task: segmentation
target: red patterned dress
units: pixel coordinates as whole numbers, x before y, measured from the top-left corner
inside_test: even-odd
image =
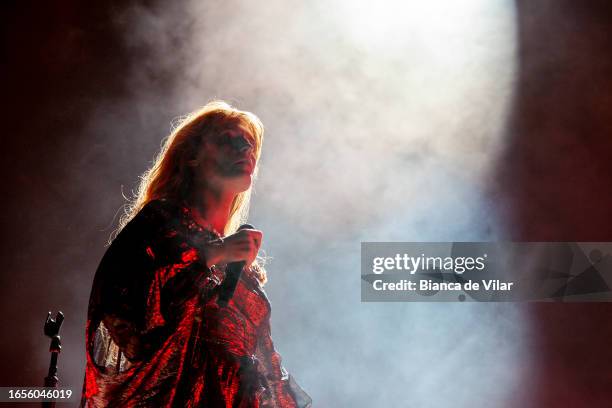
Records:
[[[123,229],[106,252],[95,275],[89,304],[86,334],[86,369],[81,407],[169,407],[278,408],[311,407],[311,400],[281,365],[281,358],[274,348],[270,331],[270,304],[253,271],[246,267],[227,308],[216,305],[219,289],[224,277],[224,267],[208,269],[199,250],[202,243],[217,238],[215,233],[204,229],[197,224],[186,206],[165,200],[156,200],[147,204]]]

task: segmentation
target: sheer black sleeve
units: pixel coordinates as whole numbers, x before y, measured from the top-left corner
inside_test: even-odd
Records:
[[[201,254],[187,242],[179,224],[180,210],[175,204],[159,199],[146,204],[115,238],[103,257],[95,275],[89,306],[89,322],[94,329],[101,321],[113,341],[130,361],[141,360],[151,353],[172,330],[176,315],[172,312],[186,299],[196,294],[198,286],[194,285],[206,269],[206,263]]]

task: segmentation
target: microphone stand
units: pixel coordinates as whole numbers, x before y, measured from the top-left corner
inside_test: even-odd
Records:
[[[51,342],[49,350],[51,353],[51,359],[48,374],[44,381],[44,386],[49,387],[56,388],[59,381],[57,374],[57,366],[58,356],[61,350],[61,340],[59,334],[60,328],[64,319],[64,315],[60,310],[56,315],[55,319],[51,319],[51,312],[48,312],[44,327],[44,333],[46,336],[51,338]],[[55,408],[55,401],[42,402],[42,408]]]

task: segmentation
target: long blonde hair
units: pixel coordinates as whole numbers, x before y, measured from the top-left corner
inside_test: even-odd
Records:
[[[128,203],[125,207],[125,212],[120,219],[115,235],[119,233],[136,214],[150,201],[163,198],[179,201],[188,201],[193,192],[194,182],[194,176],[193,167],[188,164],[196,159],[203,140],[222,130],[231,124],[238,124],[244,126],[249,130],[255,141],[254,151],[256,159],[254,178],[256,178],[263,140],[264,128],[259,118],[253,113],[236,109],[224,101],[214,100],[202,107],[180,118],[168,137],[164,139],[161,149],[156,157],[152,166],[142,175],[137,192],[133,200],[128,199]],[[226,236],[236,231],[242,223],[246,222],[248,215],[252,186],[249,189],[236,195],[232,203],[228,221],[222,233]],[[254,268],[260,268],[263,275],[262,283],[265,283],[265,270],[255,261]]]

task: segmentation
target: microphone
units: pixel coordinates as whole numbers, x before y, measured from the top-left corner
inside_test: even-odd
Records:
[[[232,298],[239,280],[241,276],[243,268],[245,267],[246,263],[244,260],[227,264],[225,277],[220,287],[217,303],[220,307],[226,307],[230,299]],[[237,230],[248,229],[255,229],[251,224],[243,224]]]

